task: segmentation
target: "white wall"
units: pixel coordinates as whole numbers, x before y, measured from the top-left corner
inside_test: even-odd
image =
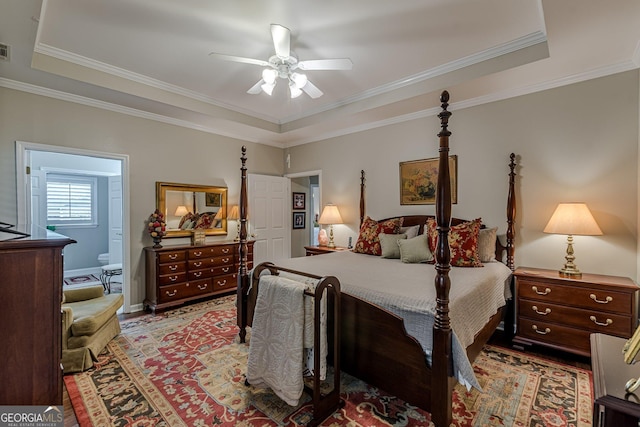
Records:
[[[143,247],[152,243],[145,230],[145,220],[156,206],[155,181],[212,185],[227,184],[229,204],[237,204],[239,198],[241,145],[247,145],[248,169],[253,173],[282,175],[284,164],[281,149],[228,138],[113,112],[4,88],[0,88],[0,199],[0,221],[15,223],[17,218],[15,154],[15,140],[129,155],[130,180],[131,288],[130,300],[132,305],[141,304],[145,296]],[[189,239],[168,239],[163,244],[184,243]],[[227,237],[209,237],[210,240],[223,240]]]
[[[575,236],[576,264],[584,272],[620,275],[637,279],[638,163],[638,127],[639,115],[638,70],[620,74],[502,101],[460,110],[451,109],[451,154],[458,154],[458,204],[453,206],[453,215],[464,218],[482,217],[486,225],[499,226],[502,233],[506,230],[506,203],[509,153],[514,152],[518,155],[517,179],[516,264],[554,269],[560,268],[564,260],[566,236],[547,235],[541,232],[559,202],[585,201],[605,234],[597,237]],[[310,144],[290,148],[291,166],[288,173],[320,168],[323,172],[322,200],[331,200],[338,205],[346,225],[335,226],[336,244],[346,246],[348,236],[356,237],[359,218],[359,180],[361,168],[366,171],[367,213],[374,218],[390,217],[397,214],[434,213],[433,206],[399,206],[399,162],[436,157],[438,152],[439,119],[433,116]],[[455,104],[455,93],[451,93],[451,102]]]

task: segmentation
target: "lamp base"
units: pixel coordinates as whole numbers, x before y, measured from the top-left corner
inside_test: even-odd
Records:
[[[582,275],[581,271],[577,269],[570,269],[564,268],[559,270],[559,274],[562,276],[573,278],[580,278]]]
[[[580,271],[574,263],[575,258],[574,254],[573,243],[573,239],[572,235],[567,235],[567,249],[565,258],[566,262],[563,268],[559,270],[560,274],[567,277],[578,278],[583,274]]]

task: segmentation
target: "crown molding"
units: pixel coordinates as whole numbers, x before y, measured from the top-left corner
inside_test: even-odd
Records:
[[[141,118],[178,126],[248,142],[257,143],[282,148],[282,144],[273,142],[249,138],[245,135],[237,134],[229,132],[225,132],[189,121],[174,118],[119,105],[82,96],[9,79],[0,77],[0,87],[11,89],[51,98],[83,105]]]

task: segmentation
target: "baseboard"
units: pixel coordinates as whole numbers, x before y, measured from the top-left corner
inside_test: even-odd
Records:
[[[99,277],[101,273],[101,268],[99,267],[91,267],[89,268],[78,269],[72,270],[65,270],[64,273],[64,278],[65,278],[88,275],[92,274],[96,276],[97,277]]]

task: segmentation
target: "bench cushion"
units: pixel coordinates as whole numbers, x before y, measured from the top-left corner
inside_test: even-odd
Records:
[[[117,311],[123,304],[123,294],[109,294],[99,298],[95,298],[85,301],[81,301],[63,304],[72,308],[73,314],[73,323],[71,327],[72,336],[91,335],[98,331]]]

